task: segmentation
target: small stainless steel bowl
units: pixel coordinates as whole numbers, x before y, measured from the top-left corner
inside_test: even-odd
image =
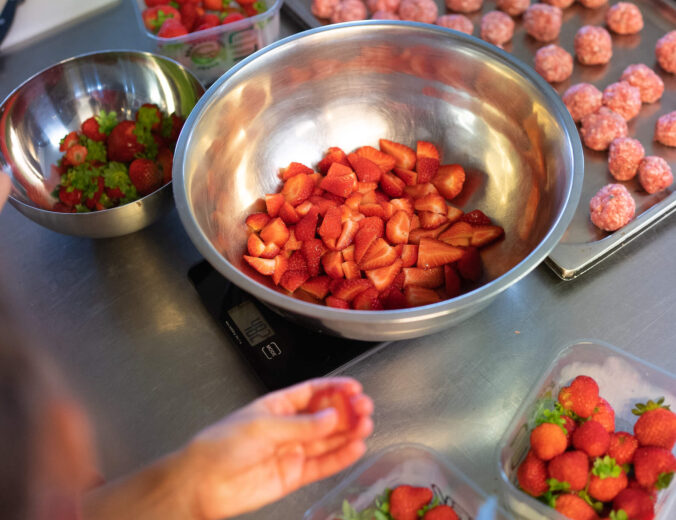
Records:
[[[6,98],[0,107],[0,167],[12,177],[13,186],[9,201],[16,209],[35,222],[52,230],[71,235],[95,238],[119,236],[141,229],[157,219],[172,207],[172,190],[169,184],[135,202],[110,209],[88,213],[61,213],[49,210],[57,200],[51,194],[60,179],[52,167],[60,157],[59,142],[69,132],[78,129],[83,121],[103,110],[116,112],[120,118],[132,118],[142,103],[155,103],[164,111],[186,117],[204,92],[201,83],[185,68],[172,60],[145,52],[133,51],[104,51],[73,57],[41,71],[23,83]]]
[[[458,32],[426,24],[378,21],[333,25],[296,35],[263,49],[225,74],[210,88],[191,113],[177,144],[173,172],[175,201],[183,223],[196,247],[225,277],[283,315],[313,329],[360,340],[394,340],[426,335],[454,325],[486,307],[496,296],[539,265],[563,235],[578,202],[583,176],[583,153],[575,125],[555,91],[528,66],[494,46]],[[482,250],[486,275],[481,286],[456,298],[412,309],[368,312],[335,309],[304,302],[282,293],[243,263],[247,235],[246,216],[260,206],[263,194],[279,191],[278,170],[293,160],[315,166],[330,145],[349,151],[366,144],[377,146],[379,137],[414,145],[417,139],[439,144],[443,163],[461,163],[469,173],[463,193],[452,202],[467,210],[480,208],[505,229],[505,239]]]

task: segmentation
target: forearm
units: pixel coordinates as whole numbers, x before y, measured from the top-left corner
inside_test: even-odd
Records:
[[[133,474],[102,486],[86,494],[83,501],[83,520],[199,520],[189,491],[191,482],[185,458],[180,453],[172,454]]]

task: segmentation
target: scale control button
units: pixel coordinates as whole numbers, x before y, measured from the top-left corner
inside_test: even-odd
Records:
[[[266,358],[270,360],[279,355],[281,355],[281,350],[277,344],[274,341],[264,346],[261,349]]]

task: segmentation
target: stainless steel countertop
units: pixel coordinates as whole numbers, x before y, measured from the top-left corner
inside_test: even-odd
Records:
[[[63,236],[36,225],[8,205],[0,216],[0,278],[19,294],[25,309],[45,338],[45,343],[83,399],[96,425],[103,471],[110,480],[182,445],[193,433],[261,394],[264,390],[201,303],[186,275],[189,268],[201,259],[183,229],[175,210],[150,228],[116,239],[90,240]],[[346,371],[361,381],[376,403],[374,436],[369,440],[370,452],[400,441],[422,442],[449,456],[454,463],[487,492],[497,492],[496,444],[508,423],[552,356],[561,348],[583,338],[601,339],[676,373],[674,342],[676,331],[676,219],[669,218],[619,250],[616,254],[575,281],[561,282],[544,264],[497,298],[483,313],[452,329],[421,339],[397,342]],[[23,50],[0,57],[0,94],[3,98],[28,76],[59,60],[81,53],[108,48],[153,49],[138,29],[130,0],[125,0],[114,9]],[[297,518],[338,480],[340,475],[308,487],[246,518]],[[283,17],[283,36],[298,29]]]

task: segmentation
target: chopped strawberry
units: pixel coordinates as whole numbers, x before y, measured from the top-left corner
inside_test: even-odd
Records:
[[[391,246],[382,238],[376,238],[358,263],[360,268],[365,271],[391,265],[397,258],[396,250]]]
[[[334,388],[327,388],[316,391],[309,401],[306,411],[310,413],[314,413],[329,408],[334,408],[338,415],[338,421],[334,433],[339,432],[345,432],[354,428],[358,420],[358,416],[352,405],[350,398],[343,390]]]
[[[289,202],[285,201],[279,211],[279,217],[288,225],[294,224],[299,222],[300,218],[298,214],[292,205]]]
[[[308,175],[308,176],[313,174],[315,171],[301,163],[296,162],[292,162],[285,168],[281,169],[281,175],[283,182],[294,176],[301,173]]]
[[[438,239],[450,245],[465,247],[470,245],[474,232],[474,227],[464,221],[460,221],[453,224],[445,231],[439,235]]]
[[[355,221],[351,220],[347,220],[343,223],[340,236],[338,238],[335,246],[337,250],[342,251],[351,245],[359,229],[359,224]]]
[[[400,168],[410,170],[414,168],[416,163],[416,154],[414,150],[407,146],[400,143],[384,139],[379,139],[379,146],[381,151],[395,158],[395,165]]]
[[[365,203],[359,205],[359,210],[364,216],[369,217],[374,216],[382,218],[386,217],[385,216],[385,210],[382,205],[374,202],[374,203]]]
[[[316,232],[319,214],[319,210],[316,206],[312,206],[305,216],[302,217],[296,225],[295,230],[295,235],[298,240],[302,242],[314,238]]]
[[[387,221],[385,235],[391,244],[407,244],[410,230],[410,217],[404,210],[399,210]]]
[[[430,182],[437,172],[440,164],[439,160],[440,160],[439,152],[433,144],[425,141],[418,141],[416,151],[416,170],[418,174],[418,182],[422,184],[425,183]]]
[[[418,182],[418,175],[416,171],[398,167],[393,168],[393,173],[404,182],[406,186],[415,186]]]
[[[284,223],[281,218],[277,217],[269,222],[260,232],[260,237],[266,242],[273,242],[279,246],[280,248],[284,246],[290,235],[290,233],[287,227]]]
[[[415,307],[437,303],[442,300],[435,291],[431,289],[410,285],[405,287],[404,292],[405,299],[408,307]]]
[[[448,200],[451,200],[458,196],[462,190],[466,176],[464,169],[459,164],[452,164],[448,165],[441,165],[435,175],[431,180],[432,183],[437,189],[442,196]]]
[[[327,153],[322,160],[318,163],[317,169],[323,174],[327,173],[331,165],[335,162],[349,167],[350,163],[348,161],[347,156],[341,148],[337,147],[332,147],[328,149]]]
[[[445,216],[447,213],[447,206],[444,198],[439,195],[430,194],[419,198],[414,201],[414,209],[418,211],[426,211],[441,214]]]
[[[260,257],[265,249],[265,243],[261,240],[259,236],[254,233],[249,235],[247,242],[247,250],[250,256],[255,257]]]
[[[350,306],[348,302],[339,298],[332,296],[327,296],[325,300],[327,306],[335,308],[346,309],[350,309]]]
[[[79,137],[77,132],[73,131],[68,134],[61,140],[59,149],[61,152],[65,152],[69,148],[74,145],[79,143]]]
[[[333,207],[328,209],[318,230],[319,235],[324,238],[337,238],[341,235],[342,229],[341,219],[342,211],[340,207]]]
[[[288,228],[290,233],[289,238],[283,247],[283,251],[295,251],[301,249],[302,242],[297,239],[295,233],[295,227]]]
[[[330,277],[336,279],[342,279],[344,276],[342,265],[343,261],[342,255],[340,251],[329,251],[322,256],[321,262],[325,272]]]
[[[460,209],[456,207],[449,204],[448,203],[447,219],[452,223],[456,222],[458,220],[463,216],[464,212]]]
[[[66,151],[64,156],[64,160],[69,164],[73,166],[77,166],[84,163],[87,157],[88,150],[84,145],[78,144],[72,144]]]
[[[356,234],[354,240],[355,247],[354,256],[356,262],[360,263],[367,250],[376,239],[383,236],[384,228],[383,220],[377,217],[369,217],[360,221],[359,225],[359,229]]]
[[[360,156],[368,159],[378,165],[383,172],[388,172],[393,169],[396,164],[396,159],[393,157],[371,146],[364,146],[357,149],[355,153]]]
[[[355,153],[351,153],[347,157],[350,164],[354,170],[360,182],[379,182],[383,172],[378,165],[370,160]]]
[[[407,198],[397,198],[390,200],[390,204],[393,206],[394,210],[401,210],[406,212],[409,216],[413,216],[414,212],[413,203],[413,199]]]
[[[424,269],[415,267],[403,268],[402,271],[404,274],[404,287],[411,285],[433,289],[441,287],[444,283],[444,270],[441,266],[428,269]]]
[[[380,292],[384,291],[387,288],[392,285],[397,275],[401,272],[403,263],[401,259],[397,258],[391,265],[365,271],[365,275],[372,283],[375,288]]]
[[[353,210],[358,210],[360,204],[364,194],[354,191],[350,196],[346,198],[345,203],[346,206]]]
[[[342,264],[343,273],[345,278],[349,280],[352,279],[361,278],[361,272],[359,266],[353,261],[344,261]]]
[[[280,247],[273,242],[269,242],[264,244],[264,248],[260,255],[261,258],[275,258],[280,252]]]
[[[366,193],[375,191],[378,187],[378,183],[376,182],[359,182],[358,181],[357,186],[355,191],[364,194]]]
[[[306,215],[310,210],[313,206],[313,204],[309,201],[311,200],[307,200],[295,207],[294,209],[296,213],[299,217],[300,218]]]
[[[393,174],[388,172],[384,172],[380,180],[380,186],[384,193],[393,198],[397,198],[402,196],[404,192],[405,184],[403,180]]]
[[[289,292],[292,293],[304,284],[310,277],[307,271],[297,271],[288,269],[290,270],[285,271],[280,280],[279,285],[281,286]]]
[[[303,242],[300,250],[305,258],[307,265],[307,270],[310,276],[319,276],[321,258],[325,251],[324,247],[321,240],[314,238]]]
[[[493,225],[473,225],[472,227],[473,231],[470,244],[476,247],[482,247],[504,236],[504,231],[502,227]]]
[[[448,298],[452,298],[459,295],[461,290],[462,283],[460,277],[456,268],[453,264],[444,264],[444,274],[445,288]]]
[[[147,195],[159,188],[162,184],[162,176],[155,162],[144,158],[140,158],[134,160],[129,167],[129,176],[132,183],[141,195]],[[75,148],[71,147],[69,151]]]
[[[265,197],[266,210],[268,215],[272,218],[274,218],[278,216],[282,206],[286,203],[284,196],[280,193],[273,194],[266,194]]]
[[[433,267],[444,265],[444,264],[457,261],[465,255],[465,250],[445,243],[436,239],[424,237],[420,239],[418,254],[418,259],[417,266],[426,269]]]
[[[348,197],[353,192],[357,182],[355,174],[352,171],[351,174],[339,176],[330,176],[324,177],[320,183],[320,187],[330,193],[338,196],[344,198]],[[336,167],[337,163],[333,163],[332,168]]]
[[[415,200],[422,197],[429,195],[439,195],[438,191],[434,185],[430,183],[425,183],[423,184],[418,184],[414,186],[405,186],[404,191],[405,195]]]
[[[382,304],[379,298],[379,291],[372,287],[360,293],[356,296],[352,302],[352,308],[356,310],[382,310],[383,308]]]
[[[307,262],[304,256],[300,250],[296,250],[289,257],[288,268],[289,270],[302,271],[307,271]]]
[[[462,221],[467,222],[473,225],[491,225],[492,223],[489,217],[488,217],[480,210],[476,209],[464,214],[461,218]]]
[[[468,247],[465,251],[462,257],[458,260],[457,265],[458,271],[464,279],[476,282],[480,279],[483,274],[483,269],[478,249],[474,247]]]
[[[312,193],[314,189],[314,181],[307,174],[299,173],[290,178],[285,182],[281,192],[287,202],[288,202],[293,206],[297,206],[308,198]]]
[[[438,213],[434,213],[429,211],[421,211],[419,214],[420,224],[423,229],[435,229],[447,222],[447,218],[445,214]]]
[[[353,244],[346,247],[341,250],[342,256],[344,261],[354,261],[354,246]]]
[[[319,300],[323,300],[329,292],[329,286],[331,279],[327,276],[316,276],[307,280],[301,287],[305,291],[313,296]]]
[[[418,244],[422,238],[436,238],[444,231],[448,228],[449,224],[448,221],[437,228],[429,230],[426,230],[420,227],[418,221],[418,227],[414,229],[414,223],[416,219],[415,216],[411,222],[411,231],[409,234],[409,243],[414,244]]]
[[[402,250],[401,254],[401,258],[403,263],[403,267],[410,267],[416,265],[418,256],[418,245],[412,244],[404,244]]]
[[[373,286],[370,280],[363,278],[346,280],[341,280],[332,291],[333,296],[344,300],[350,302],[360,293],[369,288],[373,287]]]
[[[273,274],[275,270],[276,264],[275,259],[265,259],[251,256],[247,255],[243,255],[245,261],[254,269],[261,274],[269,276]]]

